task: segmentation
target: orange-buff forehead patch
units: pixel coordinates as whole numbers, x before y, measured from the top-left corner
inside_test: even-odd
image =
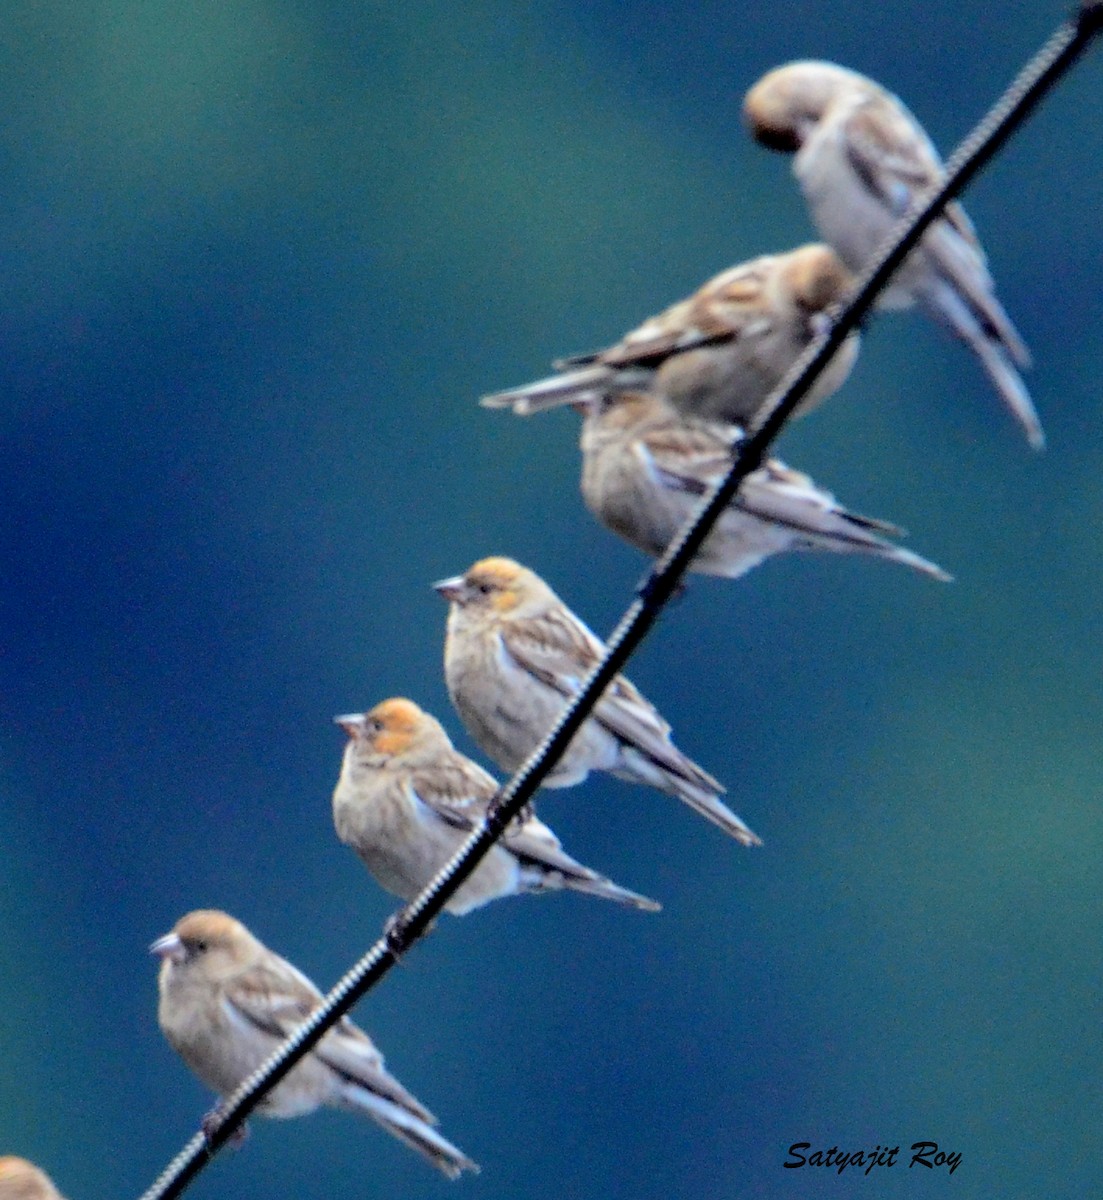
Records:
[[[372,742],[373,749],[379,753],[387,755],[398,755],[408,749],[413,739],[413,731],[407,727],[400,729],[389,729],[381,731],[375,736]]]
[[[392,755],[401,753],[408,748],[422,721],[422,711],[412,702],[403,698],[392,698],[376,706],[368,715],[381,722],[384,727],[371,738],[371,745],[377,752]]]

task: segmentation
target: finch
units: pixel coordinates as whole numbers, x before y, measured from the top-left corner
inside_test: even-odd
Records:
[[[408,901],[423,890],[483,819],[499,786],[492,776],[456,750],[439,722],[407,698],[390,698],[366,713],[335,718],[349,736],[332,805],[339,840],[353,848],[382,887]],[[557,836],[528,808],[515,820],[445,907],[459,916],[500,897],[568,888],[648,911],[659,911],[660,904],[620,887],[566,855]]]
[[[433,585],[450,602],[445,649],[445,679],[454,705],[475,742],[505,770],[515,771],[547,734],[606,647],[537,574],[508,558],[490,557],[477,562],[464,574]],[[760,845],[760,839],[718,797],[725,789],[672,744],[670,728],[651,703],[623,676],[616,676],[543,784],[551,788],[580,784],[592,770],[605,770],[620,778],[651,786],[678,798],[745,845]]]
[[[589,510],[609,529],[652,557],[659,557],[699,506],[702,496],[726,474],[732,463],[732,450],[743,435],[739,427],[683,420],[655,394],[625,392],[575,406],[584,411],[581,442],[583,464],[581,490]],[[894,525],[849,512],[808,477],[773,458],[748,476],[690,567],[696,572],[736,579],[772,555],[788,551],[817,550],[871,555],[900,563],[945,582],[951,578],[936,565],[885,539],[901,533]]]
[[[156,940],[149,949],[162,960],[159,978],[159,1023],[168,1041],[202,1082],[226,1099],[323,1000],[317,988],[291,964],[264,946],[241,922],[218,910],[196,910],[181,918],[170,933]],[[433,1129],[437,1119],[384,1068],[384,1059],[367,1035],[345,1016],[260,1103],[256,1111],[281,1119],[310,1113],[323,1104],[362,1113],[427,1158],[450,1179],[478,1166]]]
[[[915,199],[932,193],[945,179],[942,161],[923,129],[901,101],[867,77],[829,62],[800,60],[772,70],[751,88],[744,100],[744,114],[754,138],[770,149],[796,153],[793,168],[818,230],[852,272],[861,272]],[[883,308],[917,306],[971,349],[1035,449],[1045,445],[1041,423],[1017,369],[1030,367],[1030,353],[996,296],[983,251],[970,221],[959,204],[951,202],[927,231],[879,301]]]
[[[853,277],[830,247],[813,243],[783,254],[763,256],[729,269],[707,282],[698,292],[648,320],[607,350],[562,360],[554,365],[562,373],[525,386],[482,398],[485,407],[510,407],[520,416],[560,404],[591,401],[606,394],[652,390],[682,414],[747,426],[801,353],[828,325],[827,311],[843,299],[854,283]],[[856,359],[859,342],[856,332],[844,343],[796,411],[803,414],[842,387]]]
[[[25,1159],[14,1156],[0,1156],[0,1200],[64,1200],[48,1176],[39,1168]]]

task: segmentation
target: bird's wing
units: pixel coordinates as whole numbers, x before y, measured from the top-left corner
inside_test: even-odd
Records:
[[[267,1035],[281,1040],[305,1021],[321,1001],[321,995],[308,978],[285,960],[273,955],[274,962],[253,964],[248,970],[230,980],[224,988],[224,1002],[233,1016]]]
[[[671,421],[659,424],[643,432],[636,444],[637,453],[643,458],[648,469],[668,489],[701,496],[728,472],[733,462],[732,448],[743,433],[737,426],[717,426],[707,429],[699,425]]]
[[[383,1056],[367,1034],[346,1017],[317,1045],[314,1052],[318,1058],[345,1079],[367,1090],[390,1100],[429,1124],[437,1124],[436,1119],[429,1110],[385,1069]]]
[[[944,180],[944,169],[939,155],[918,122],[898,104],[875,98],[868,98],[854,107],[844,122],[844,141],[847,158],[861,183],[897,217],[902,216],[917,196],[931,193]],[[983,250],[970,219],[958,202],[947,203],[939,220],[934,223],[924,243],[952,278],[976,279],[980,286],[991,287]]]
[[[498,784],[489,773],[457,752],[452,752],[448,757],[443,756],[428,769],[411,771],[409,786],[419,801],[438,818],[453,828],[469,833],[485,817],[489,803],[498,790]]]
[[[943,176],[942,164],[935,149],[918,123],[896,104],[880,97],[864,97],[852,105],[843,120],[843,142],[847,160],[864,186],[898,217],[904,213],[916,195],[931,191],[941,183]]]
[[[708,345],[730,342],[755,333],[762,316],[761,303],[763,282],[760,270],[752,264],[740,264],[713,278],[696,293],[646,321],[615,345],[595,356],[594,360],[606,366],[619,368],[635,365],[656,365],[671,355]]]
[[[503,646],[520,667],[568,699],[578,692],[584,678],[604,653],[606,647],[574,614],[564,611],[548,613],[538,622],[527,621],[507,624],[502,633]],[[593,717],[620,740],[632,745],[665,768],[684,773],[688,761],[669,741],[670,727],[654,707],[627,678],[618,674],[593,709]]]

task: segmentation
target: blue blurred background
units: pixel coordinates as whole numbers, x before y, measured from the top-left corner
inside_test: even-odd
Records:
[[[645,563],[588,518],[577,493],[577,418],[568,411],[525,422],[476,408],[478,395],[540,375],[552,357],[606,343],[727,265],[813,236],[785,159],[754,147],[740,127],[741,94],[767,69],[792,57],[828,57],[873,75],[902,96],[948,151],[1061,17],[1061,5],[836,0],[774,6],[561,0],[328,4],[303,0],[52,0],[8,9],[2,60],[0,402],[0,921],[0,1150],[36,1158],[73,1200],[138,1196],[194,1130],[210,1099],[160,1038],[149,942],[193,906],[223,906],[327,987],[371,942],[393,905],[332,833],[329,805],[344,740],[329,718],[402,692],[434,711],[473,754],[449,706],[439,667],[445,608],[426,585],[491,552],[536,567],[599,632],[612,627]],[[571,895],[506,903],[439,929],[356,1013],[394,1069],[484,1170],[452,1186],[375,1128],[337,1112],[289,1123],[256,1121],[248,1147],[217,1159],[193,1196],[741,1197],[890,1195],[1084,1197],[1099,1180],[1101,917],[1103,418],[1099,404],[1103,59],[1094,54],[968,194],[1006,304],[1037,357],[1030,383],[1051,444],[1032,455],[965,350],[911,314],[876,321],[850,385],[778,448],[853,508],[905,524],[914,547],[956,573],[948,587],[885,564],[831,556],[774,560],[737,585],[699,578],[663,620],[629,672],[674,723],[678,743],[721,779],[766,847],[745,852],[673,800],[611,780],[546,795],[541,812],[578,857],[666,905],[656,918]],[[901,1143],[903,1163],[870,1176],[781,1168],[795,1141],[851,1150]],[[906,1169],[907,1146],[924,1139],[964,1155],[956,1175]]]

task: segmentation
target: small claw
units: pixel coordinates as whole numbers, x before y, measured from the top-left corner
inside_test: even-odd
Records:
[[[384,923],[383,934],[389,951],[397,963],[401,962],[405,954],[420,937],[411,937],[408,930],[405,909],[390,915]],[[436,924],[435,919],[420,936],[424,936],[431,932]]]
[[[200,1125],[202,1131],[209,1143],[215,1134],[223,1124],[225,1117],[225,1107],[220,1103],[203,1116]],[[227,1144],[235,1150],[241,1149],[248,1138],[249,1131],[247,1122],[241,1122],[227,1138]]]
[[[642,578],[636,588],[636,594],[645,605],[651,602],[655,589],[656,581],[650,571]],[[673,603],[681,600],[688,590],[688,583],[683,579],[678,581],[670,595],[670,602]]]

